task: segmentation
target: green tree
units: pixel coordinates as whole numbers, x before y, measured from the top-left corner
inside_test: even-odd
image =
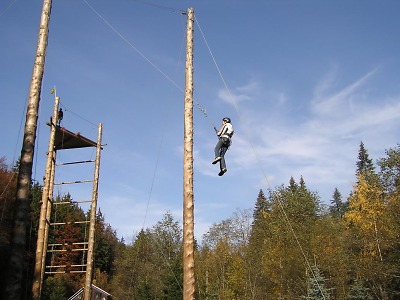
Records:
[[[332,196],[331,205],[329,208],[329,210],[331,214],[334,218],[342,218],[345,209],[345,205],[342,200],[342,196],[338,189],[336,187]]]
[[[96,270],[95,274],[94,279],[95,284],[101,288],[107,291],[111,290],[111,286],[109,285],[111,277],[114,275],[115,269],[115,262],[118,252],[121,247],[121,243],[119,242],[115,231],[110,224],[107,224],[100,209],[96,215],[95,238],[94,261],[94,266]],[[87,214],[89,216],[90,214],[90,210]]]
[[[270,241],[273,233],[270,229],[271,228],[270,224],[271,218],[270,214],[272,205],[269,199],[265,197],[264,193],[261,189],[258,195],[253,213],[253,220],[251,230],[250,242],[248,248],[246,260],[245,259],[248,274],[250,291],[251,291],[252,299],[262,299],[268,292],[271,288],[272,285],[268,275],[265,272],[264,268],[260,267],[266,258],[263,251],[265,242]]]
[[[56,274],[56,275],[49,277],[45,280],[44,285],[42,296],[42,300],[52,300],[67,299],[77,291],[76,284],[71,278],[68,274]]]
[[[353,284],[351,286],[347,300],[372,300],[373,298],[369,291],[369,290],[361,280],[355,280]]]
[[[170,213],[166,213],[161,221],[157,222],[151,229],[141,230],[131,245],[126,246],[123,255],[117,259],[115,275],[113,279],[112,286],[113,295],[118,298],[125,299],[145,299],[143,298],[169,300],[182,298],[182,289],[181,284],[183,276],[182,257],[182,230],[177,221],[175,221]]]
[[[59,276],[54,276],[47,278],[44,283],[43,294],[42,298],[45,300],[67,299],[69,295],[68,296],[67,292],[63,278]]]
[[[380,168],[379,176],[380,176],[384,191],[385,203],[385,225],[387,226],[388,232],[386,239],[381,242],[386,243],[384,253],[385,261],[389,261],[386,272],[393,275],[387,277],[388,287],[393,298],[396,297],[400,299],[400,280],[396,270],[399,270],[400,253],[396,250],[400,248],[400,239],[398,233],[400,230],[400,144],[395,148],[386,150],[386,156],[378,160],[378,164]]]
[[[325,283],[326,279],[321,272],[317,265],[315,265],[311,267],[311,272],[309,272],[308,284],[307,291],[307,296],[303,297],[303,299],[312,300],[327,300],[331,299],[330,290],[332,289],[327,288]]]
[[[369,156],[368,152],[363,143],[361,141],[358,155],[358,159],[356,163],[357,168],[356,169],[356,175],[357,179],[361,176],[370,183],[375,184],[379,181],[379,178],[375,171],[375,167],[372,160]]]
[[[152,228],[153,238],[157,246],[160,259],[159,266],[163,266],[164,271],[161,278],[162,284],[162,299],[167,300],[179,299],[183,297],[181,284],[183,280],[182,247],[182,230],[178,222],[174,220],[171,213],[167,212],[161,221],[157,222],[155,226]]]
[[[155,289],[154,287],[158,281],[160,271],[158,266],[157,266],[152,263],[152,259],[156,250],[149,230],[141,230],[136,237],[131,245],[127,245],[116,261],[116,273],[112,280],[112,294],[119,299],[136,299],[140,293],[142,296],[144,290],[147,290],[146,294],[151,294],[155,299]]]
[[[361,142],[360,145],[358,155],[358,160],[356,164],[357,168],[356,171],[356,175],[368,173],[373,173],[375,170],[372,159],[369,158],[369,155],[367,150],[365,147],[363,142]]]
[[[4,284],[6,281],[7,276],[5,271],[7,270],[7,262],[9,261],[12,231],[14,222],[14,213],[13,209],[15,204],[16,187],[17,183],[16,178],[16,172],[7,166],[5,157],[0,157],[0,205],[1,209],[0,216],[0,294],[4,289]]]
[[[327,214],[328,215],[321,215],[315,223],[312,229],[313,232],[310,247],[314,256],[314,261],[318,263],[319,270],[329,279],[329,287],[333,288],[330,293],[334,299],[343,299],[347,292],[345,288],[351,279],[352,264],[351,255],[349,255],[348,246],[348,242],[345,237],[345,228],[343,219],[336,219]]]
[[[386,157],[379,159],[377,163],[380,168],[380,175],[381,181],[384,187],[387,194],[394,193],[400,193],[400,144],[398,144],[396,148],[385,150]]]
[[[212,299],[248,299],[250,294],[251,284],[248,277],[248,270],[247,251],[251,228],[251,210],[236,210],[232,217],[212,225],[208,232],[204,235],[196,267],[199,287],[199,294]]]
[[[269,279],[273,283],[269,296],[264,295],[265,299],[292,299],[298,297],[306,288],[304,275],[306,271],[304,263],[304,259],[312,260],[314,252],[312,248],[316,225],[321,211],[321,207],[319,197],[316,192],[313,192],[308,189],[302,177],[298,185],[292,176],[287,187],[281,186],[271,193],[272,208],[270,215],[269,230],[273,234],[269,235],[269,239],[264,242],[264,246],[262,252],[265,256],[262,266]]]

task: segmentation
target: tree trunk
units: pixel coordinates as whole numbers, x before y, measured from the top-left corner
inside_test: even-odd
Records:
[[[184,183],[183,228],[183,300],[194,300],[195,285],[194,268],[194,223],[193,178],[193,24],[194,18],[193,13],[193,9],[188,9],[187,26],[187,40],[185,88],[184,115]]]
[[[11,255],[8,266],[8,273],[6,285],[6,299],[20,300],[22,295],[22,291],[26,290],[24,287],[24,274],[26,274],[25,254],[26,248],[26,240],[27,238],[26,229],[29,224],[28,220],[29,212],[29,192],[30,190],[36,133],[40,97],[42,80],[44,71],[45,57],[48,38],[48,27],[50,16],[52,0],[44,0],[40,24],[37,48],[30,87],[30,91],[25,124],[18,177],[14,222],[13,235],[11,247]]]

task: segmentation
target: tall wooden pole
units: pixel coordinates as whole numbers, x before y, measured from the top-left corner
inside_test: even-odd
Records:
[[[89,236],[88,247],[87,262],[85,282],[84,295],[84,299],[91,299],[91,288],[93,268],[94,247],[95,237],[95,232],[96,212],[97,208],[98,188],[99,179],[100,159],[101,150],[102,132],[102,125],[100,122],[98,129],[98,135],[96,157],[95,166],[95,170],[93,186],[92,195],[92,199],[90,215],[90,219]]]
[[[185,89],[184,110],[184,184],[183,227],[183,300],[195,300],[194,251],[194,203],[193,180],[193,34],[194,12],[192,8],[189,8],[187,14],[187,32],[186,55]]]
[[[29,192],[31,183],[35,141],[40,98],[41,88],[44,70],[46,50],[48,39],[48,32],[52,0],[44,0],[41,17],[37,48],[31,81],[24,133],[17,184],[16,202],[15,209],[15,220],[14,224],[10,258],[8,266],[8,275],[7,277],[5,299],[21,300],[22,291],[25,290],[23,286],[24,280],[23,276],[26,272],[25,260],[26,242],[26,230],[28,221],[29,203]]]
[[[48,198],[49,199],[47,207],[46,220],[45,225],[43,245],[42,258],[41,270],[40,277],[40,296],[42,293],[42,291],[45,273],[46,263],[47,250],[48,242],[48,238],[50,226],[51,213],[53,202],[54,182],[55,174],[55,170],[57,151],[55,150],[54,149],[53,153],[49,183],[50,183],[49,187]]]
[[[42,275],[43,265],[45,262],[43,258],[46,251],[46,234],[47,212],[50,208],[51,203],[50,192],[52,189],[52,174],[55,162],[54,159],[54,144],[55,140],[57,119],[58,115],[59,97],[56,97],[54,105],[50,136],[47,155],[46,170],[45,169],[44,184],[42,194],[38,234],[37,242],[35,266],[34,269],[32,291],[32,299],[39,300],[41,295],[41,288],[43,281]]]

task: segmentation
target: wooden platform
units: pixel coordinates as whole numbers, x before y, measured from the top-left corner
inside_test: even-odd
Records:
[[[83,136],[78,132],[79,133],[74,133],[70,131],[63,127],[57,126],[55,126],[56,130],[55,140],[54,145],[54,150],[69,149],[81,148],[88,147],[97,147],[97,143]],[[51,126],[51,123],[47,123],[48,126]]]

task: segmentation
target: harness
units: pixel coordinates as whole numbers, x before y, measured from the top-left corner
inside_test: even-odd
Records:
[[[232,126],[226,126],[226,124],[221,135],[220,134],[220,138],[224,139],[224,143],[228,149],[231,145],[232,144],[231,139],[234,133]],[[231,127],[232,130],[229,132],[228,132]]]

